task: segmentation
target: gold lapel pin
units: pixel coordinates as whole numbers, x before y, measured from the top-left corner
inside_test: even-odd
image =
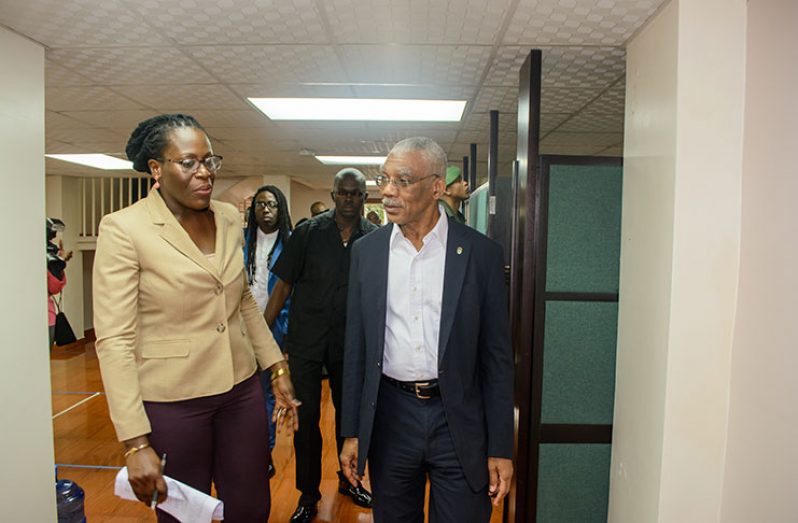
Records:
[[[460,246],[458,246],[456,250],[457,254],[459,255],[463,253],[463,248]]]

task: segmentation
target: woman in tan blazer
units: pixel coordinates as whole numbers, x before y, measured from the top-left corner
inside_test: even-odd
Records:
[[[260,383],[256,375],[259,368],[270,370],[277,403],[276,416],[296,429],[297,405],[286,362],[268,329],[247,284],[241,251],[242,239],[239,212],[231,205],[210,200],[213,183],[223,158],[214,154],[204,129],[193,117],[182,115],[161,115],[141,123],[131,135],[126,151],[136,170],[151,173],[157,183],[145,198],[127,208],[105,216],[101,222],[94,265],[94,321],[97,351],[110,412],[119,440],[123,442],[131,486],[140,500],[149,504],[156,489],[161,502],[167,494],[160,468],[162,454],[169,455],[164,474],[209,493],[212,481],[225,507],[225,520],[240,522],[265,522],[270,504],[268,477],[268,429]],[[176,521],[159,509],[158,521]]]

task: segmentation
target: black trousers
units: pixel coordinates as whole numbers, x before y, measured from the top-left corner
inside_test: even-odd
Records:
[[[303,505],[316,503],[322,498],[319,488],[321,479],[322,437],[319,426],[320,418],[322,368],[327,367],[332,399],[335,410],[335,429],[338,457],[342,449],[343,439],[340,435],[340,413],[343,360],[330,361],[329,358],[322,362],[305,359],[292,353],[289,357],[289,366],[296,397],[303,403],[299,408],[299,429],[294,435],[294,442],[296,469],[296,487],[301,493],[299,504]]]
[[[428,399],[419,399],[414,394],[399,389],[383,380],[380,386],[373,431],[368,458],[370,476],[374,499],[373,515],[375,523],[423,523],[426,479],[430,481],[429,523],[488,523],[491,516],[491,505],[486,486],[478,491],[473,491],[468,484],[456,453],[440,396]]]

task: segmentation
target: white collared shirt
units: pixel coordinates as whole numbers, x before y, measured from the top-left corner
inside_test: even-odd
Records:
[[[268,265],[268,256],[277,240],[279,230],[266,234],[259,227],[257,230],[257,241],[255,257],[256,263],[256,268],[254,280],[251,287],[251,291],[261,311],[265,310],[266,305],[269,297],[268,286],[268,280],[270,275],[270,271]]]
[[[389,245],[388,283],[387,290],[383,370],[385,375],[401,381],[422,381],[438,378],[438,350],[448,228],[448,219],[442,211],[436,225],[423,239],[423,246],[419,252],[403,234],[399,226],[394,224]]]

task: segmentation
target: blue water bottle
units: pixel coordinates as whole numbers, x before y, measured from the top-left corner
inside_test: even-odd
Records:
[[[56,494],[58,523],[86,523],[86,519],[84,509],[84,492],[82,488],[74,482],[70,480],[58,480],[56,483]]]

